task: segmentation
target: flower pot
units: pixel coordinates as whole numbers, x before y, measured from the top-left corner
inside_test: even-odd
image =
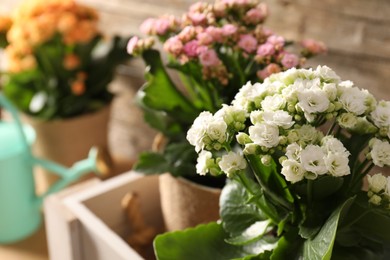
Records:
[[[68,167],[87,156],[89,149],[93,146],[98,146],[103,148],[107,147],[108,124],[110,115],[110,105],[109,105],[95,112],[73,118],[60,120],[46,121],[23,115],[21,120],[30,125],[35,129],[37,136],[37,140],[33,148],[35,156],[53,161]],[[40,168],[36,173],[37,184],[39,182],[38,192],[44,191],[53,183],[58,180],[58,176]]]
[[[159,176],[159,181],[161,206],[166,229],[169,231],[179,230],[195,226],[202,223],[207,223],[211,221],[215,221],[219,219],[219,198],[222,190],[218,188],[213,188],[197,184],[181,177],[173,177],[171,174],[167,173]]]

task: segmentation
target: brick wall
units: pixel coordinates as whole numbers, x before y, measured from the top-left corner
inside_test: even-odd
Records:
[[[327,44],[329,51],[326,56],[318,57],[310,61],[309,65],[325,64],[334,69],[342,78],[354,81],[359,87],[366,88],[373,92],[377,98],[390,99],[390,0],[384,0],[292,0],[263,0],[269,4],[271,15],[265,24],[276,32],[290,39],[297,40],[305,38],[313,38],[321,40]],[[104,31],[126,35],[139,33],[138,27],[143,20],[151,16],[156,16],[166,13],[179,14],[195,1],[187,0],[80,0],[80,2],[93,6],[101,12],[101,26]],[[121,153],[133,156],[135,154],[130,145],[128,149],[123,149],[123,145],[134,143],[139,138],[128,130],[134,128],[133,119],[129,119],[135,114],[129,109],[133,109],[126,100],[130,100],[134,92],[123,86],[131,85],[136,88],[142,84],[142,62],[134,61],[122,70],[127,76],[128,85],[122,80],[119,87],[114,88],[121,95],[121,105],[116,105],[119,112],[113,113],[113,120],[117,123],[114,128],[116,133],[121,133]],[[1,0],[0,7],[0,13],[5,13],[19,4],[22,0]]]

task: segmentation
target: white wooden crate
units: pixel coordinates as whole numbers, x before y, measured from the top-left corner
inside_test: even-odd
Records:
[[[121,201],[127,192],[134,192],[138,194],[141,210],[147,224],[161,231],[163,226],[160,204],[158,181],[158,176],[144,176],[132,171],[102,182],[94,180],[77,187],[73,187],[51,196],[46,199],[44,205],[45,221],[48,243],[50,259],[57,260],[135,260],[144,259],[122,239],[128,227],[121,205]]]

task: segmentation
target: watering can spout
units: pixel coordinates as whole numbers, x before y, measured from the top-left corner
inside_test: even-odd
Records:
[[[44,198],[48,195],[56,192],[62,189],[78,179],[85,174],[93,172],[101,178],[108,176],[112,164],[110,156],[106,149],[98,147],[94,147],[90,150],[87,158],[76,163],[69,169],[55,163],[48,161],[38,159],[34,159],[36,163],[47,169],[57,173],[62,178],[55,183],[42,195],[38,197],[35,203],[37,207],[40,207],[42,203]]]

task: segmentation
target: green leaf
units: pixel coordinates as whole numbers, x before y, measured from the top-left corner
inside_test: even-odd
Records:
[[[297,230],[295,229],[291,229],[282,236],[279,240],[276,247],[274,249],[270,259],[272,260],[285,259],[297,259],[301,252],[302,247],[303,243],[303,239],[297,234]]]
[[[320,259],[327,260],[331,259],[333,246],[335,241],[340,216],[344,211],[348,209],[353,202],[355,198],[350,198],[337,208],[336,208],[327,220],[322,227],[320,231],[313,239],[309,239],[305,241],[304,246],[304,258],[306,259],[315,260]]]
[[[140,172],[147,174],[157,174],[167,172],[169,172],[169,165],[168,163],[162,154],[150,152],[145,152],[141,153],[137,162],[134,166],[133,169]]]
[[[335,177],[327,175],[325,176],[321,176],[318,178],[314,180],[312,180],[312,199],[315,200],[319,200],[327,197],[333,194],[339,190],[342,187],[343,183],[343,178]],[[293,187],[296,192],[301,195],[306,196],[307,196],[307,182],[299,182],[295,184],[294,183]]]
[[[258,155],[245,155],[253,171],[261,186],[264,190],[264,194],[276,205],[282,210],[283,209],[287,212],[291,211],[293,208],[294,197],[292,195],[288,187],[286,182],[281,175],[277,171],[276,164],[272,158],[271,165],[266,167],[262,162]]]
[[[196,109],[186,97],[178,90],[166,71],[161,60],[159,52],[155,50],[148,50],[143,53],[143,58],[148,67],[146,75],[147,83],[138,91],[143,92],[141,95],[143,104],[152,109],[164,111],[172,117],[184,123],[191,124],[200,111]]]
[[[155,254],[158,260],[171,260],[175,259],[196,260],[222,260],[239,258],[252,259],[247,257],[256,256],[264,252],[273,248],[275,244],[275,239],[268,237],[258,242],[243,246],[236,246],[228,244],[224,241],[228,236],[221,225],[213,222],[208,224],[203,224],[196,227],[180,231],[171,232],[159,235],[155,238],[154,243]]]
[[[223,222],[223,226],[225,230],[235,236],[242,234],[248,227],[255,223],[266,219],[264,215],[253,203],[247,203],[248,195],[246,191],[243,186],[236,182],[231,181],[226,184],[221,193],[220,200],[220,215]]]
[[[260,238],[270,231],[270,227],[271,221],[269,220],[265,220],[263,221],[258,221],[253,224],[244,231],[240,235],[226,239],[226,242],[233,245],[244,245],[254,241]]]

